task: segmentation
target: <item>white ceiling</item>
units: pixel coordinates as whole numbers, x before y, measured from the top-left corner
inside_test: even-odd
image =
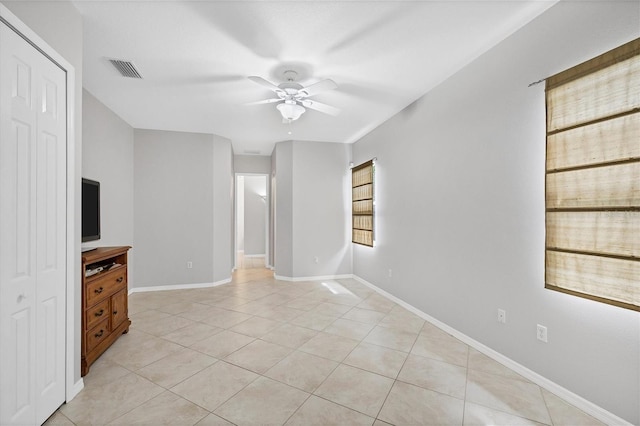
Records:
[[[417,99],[472,60],[555,3],[550,1],[261,1],[74,1],[84,19],[84,87],[134,128],[212,133],[232,139],[235,154],[258,153],[269,156],[275,143],[286,139],[352,143]],[[334,80],[339,88],[316,95],[312,99],[340,108],[341,112],[336,118],[310,109],[292,124],[283,124],[274,104],[250,105],[246,103],[274,97],[272,92],[247,79],[251,75],[261,76],[276,84],[283,82],[282,71],[294,68],[300,75],[298,82],[305,86],[326,78]],[[142,80],[121,77],[106,58],[131,60],[143,76]]]

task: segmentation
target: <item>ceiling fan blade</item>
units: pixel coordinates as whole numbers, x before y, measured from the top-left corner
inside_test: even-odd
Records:
[[[338,86],[333,80],[329,79],[324,80],[320,81],[309,86],[302,88],[298,93],[302,94],[305,96],[311,96],[324,91],[336,89]]]
[[[302,105],[307,108],[311,109],[327,114],[334,116],[337,116],[341,111],[340,109],[326,104],[315,101],[310,100],[306,99],[301,101]]]
[[[258,101],[246,103],[243,105],[253,105],[268,104],[282,101],[284,99],[278,98],[271,98],[273,99],[269,99]]]
[[[277,93],[278,92],[282,92],[282,89],[270,82],[261,77],[257,76],[250,76],[247,78],[252,81]]]

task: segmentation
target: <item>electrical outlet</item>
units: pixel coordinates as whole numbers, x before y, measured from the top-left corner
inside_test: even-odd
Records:
[[[388,269],[388,277],[392,277],[392,269]]]
[[[506,323],[506,311],[502,309],[498,309],[498,311],[497,318],[499,323]]]
[[[319,262],[319,257],[317,256],[314,257],[314,261],[317,265]]]
[[[537,339],[541,341],[546,343],[548,340],[547,331],[547,327],[539,324],[537,326]]]
[[[192,269],[193,267],[193,262],[191,261],[187,261],[187,266],[186,264],[187,269]]]

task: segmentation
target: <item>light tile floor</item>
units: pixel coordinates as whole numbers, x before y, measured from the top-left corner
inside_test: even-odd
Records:
[[[89,370],[83,391],[70,403],[62,406],[46,425],[96,424],[129,425],[227,425],[231,424],[292,425],[483,425],[601,425],[595,419],[354,280],[346,280],[290,283],[274,280],[262,269],[236,273],[234,283],[212,288],[140,293],[129,296],[131,327]]]

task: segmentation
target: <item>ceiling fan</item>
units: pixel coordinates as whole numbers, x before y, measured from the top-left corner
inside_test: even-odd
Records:
[[[278,103],[277,107],[283,118],[283,123],[290,123],[300,118],[307,108],[311,109],[334,116],[340,113],[340,109],[329,105],[308,99],[308,97],[312,96],[324,91],[336,89],[338,85],[330,79],[322,80],[309,86],[305,87],[296,82],[297,72],[290,70],[283,72],[286,82],[276,85],[258,76],[253,76],[247,77],[252,81],[275,92],[278,97],[246,104],[250,105]]]

